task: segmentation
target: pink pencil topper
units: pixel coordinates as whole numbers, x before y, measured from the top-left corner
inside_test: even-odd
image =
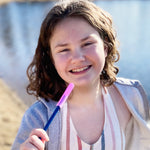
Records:
[[[67,99],[74,87],[74,84],[72,83],[70,83],[64,93],[61,97],[59,101],[56,106],[59,106],[61,109],[63,105]]]

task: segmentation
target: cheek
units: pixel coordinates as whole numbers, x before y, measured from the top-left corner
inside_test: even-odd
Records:
[[[97,49],[93,54],[93,56],[94,60],[98,67],[103,68],[105,63],[105,59],[107,55],[108,54],[104,52],[106,51],[101,47]]]
[[[67,62],[66,61],[66,57],[61,57],[63,56],[59,57],[61,56],[58,56],[54,57],[54,65],[58,73],[62,72],[63,71],[65,67]]]
[[[68,57],[65,55],[58,55],[52,58],[54,58],[54,64],[61,65],[67,62]]]
[[[62,61],[59,59],[54,59],[54,65],[57,71],[60,70],[62,65],[61,65],[63,61]]]
[[[95,60],[96,61],[104,61],[104,60],[107,55],[107,53],[105,53],[104,49],[101,47],[98,48],[97,46],[97,48],[89,50],[88,52],[87,50],[87,54],[90,58]]]

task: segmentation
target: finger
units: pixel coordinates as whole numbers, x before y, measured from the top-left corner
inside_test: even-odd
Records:
[[[39,139],[40,138],[35,135],[31,135],[33,136],[30,136],[28,140],[30,144],[37,148],[39,150],[44,150],[45,145],[45,141],[44,143]]]
[[[20,150],[38,150],[33,144],[29,142],[29,140],[28,138],[25,142],[20,145]]]
[[[40,129],[34,129],[34,131],[33,129],[30,135],[30,136],[35,135],[44,141],[49,141],[49,138],[46,132],[44,131],[46,130]]]

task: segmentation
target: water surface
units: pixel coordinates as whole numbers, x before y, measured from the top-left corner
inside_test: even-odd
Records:
[[[6,5],[0,6],[0,78],[4,79],[11,87],[14,90],[18,92],[19,96],[24,99],[26,103],[31,102],[33,98],[26,95],[25,87],[27,86],[26,69],[28,65],[32,59],[36,46],[40,30],[41,23],[49,9],[51,8],[54,3],[50,2],[18,3],[10,3]],[[143,85],[146,92],[150,100],[150,86],[149,82],[150,66],[150,44],[149,40],[150,34],[150,1],[96,1],[95,3],[107,11],[112,15],[114,21],[114,25],[117,31],[117,35],[120,42],[120,50],[121,58],[118,64],[120,71],[118,76],[134,79],[140,80]]]

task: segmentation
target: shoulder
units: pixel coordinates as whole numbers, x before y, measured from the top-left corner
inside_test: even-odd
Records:
[[[48,102],[47,102],[43,99],[41,99],[37,101],[30,106],[25,112],[23,116],[21,124],[21,128],[27,128],[31,130],[31,129],[36,128],[43,128],[45,124],[46,121],[47,123],[48,118],[52,113],[55,107],[55,102],[51,100]]]
[[[52,100],[49,100],[48,102],[43,99],[41,99],[37,101],[30,106],[26,112],[28,113],[29,111],[31,113],[36,111],[37,112],[41,112],[42,113],[46,111],[47,109],[52,110],[54,110],[52,109],[56,106],[56,102]]]
[[[124,78],[117,78],[116,82],[114,83],[120,92],[126,95],[127,96],[131,96],[133,100],[134,99],[136,98],[139,99],[144,102],[147,101],[148,101],[147,96],[143,87],[139,80],[128,79]]]
[[[39,109],[40,111],[41,112],[42,112],[46,110],[53,110],[54,107],[55,109],[56,103],[56,102],[50,99],[51,100],[47,101],[42,98],[40,99],[31,105],[27,111],[27,112],[30,111],[28,112],[37,111],[37,113]]]
[[[140,85],[141,85],[139,80],[128,79],[126,78],[117,78],[116,82],[114,83],[116,84],[124,86],[128,86],[137,87]]]
[[[134,96],[135,93],[138,94],[138,96],[142,96],[140,97],[145,100],[146,98],[147,100],[147,96],[142,85],[139,80],[128,79],[124,78],[117,78],[116,82],[114,83],[118,88],[121,92],[127,92],[129,95]],[[134,93],[132,93],[133,91]]]
[[[150,109],[149,105],[149,101],[148,100],[145,92],[140,82],[141,81],[136,80],[121,78],[117,78],[116,82],[114,84],[117,88],[119,92],[125,101],[129,109],[135,113],[138,113],[142,118],[146,119],[146,120],[150,118],[149,109]]]

